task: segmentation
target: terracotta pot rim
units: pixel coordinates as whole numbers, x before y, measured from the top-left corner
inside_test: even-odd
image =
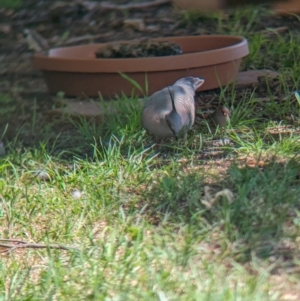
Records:
[[[242,58],[249,53],[247,39],[241,36],[223,35],[204,35],[200,36],[181,36],[152,39],[158,41],[171,41],[180,43],[180,41],[189,40],[201,41],[203,43],[207,40],[219,39],[230,40],[232,45],[220,48],[216,48],[211,50],[199,51],[173,56],[158,57],[138,58],[97,59],[96,57],[79,58],[56,56],[49,56],[53,52],[61,50],[66,51],[70,51],[81,48],[94,49],[107,45],[108,43],[91,44],[67,47],[62,47],[50,49],[48,54],[44,53],[35,54],[33,62],[35,68],[47,70],[66,72],[108,73],[121,72],[127,73],[142,72],[147,72],[186,69],[220,64]],[[123,43],[127,43],[130,41],[117,41]]]

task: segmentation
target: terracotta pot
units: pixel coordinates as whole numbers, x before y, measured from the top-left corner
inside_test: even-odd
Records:
[[[179,44],[182,48],[184,54],[175,56],[140,58],[114,59],[97,59],[94,52],[107,44],[92,44],[81,46],[51,49],[48,54],[44,53],[35,54],[33,62],[35,67],[41,69],[50,93],[55,94],[62,90],[67,96],[78,96],[82,95],[93,96],[99,96],[99,91],[104,98],[119,95],[123,92],[127,95],[131,95],[133,87],[131,83],[121,77],[120,72],[125,73],[136,81],[144,88],[146,73],[149,87],[149,95],[166,86],[172,84],[180,78],[188,76],[197,76],[205,78],[205,82],[199,90],[206,90],[216,88],[225,85],[234,81],[237,75],[242,57],[246,56],[249,52],[246,38],[234,36],[185,36],[153,39],[159,41],[170,41]],[[136,89],[134,94],[141,95]]]
[[[291,14],[299,14],[300,12],[300,0],[291,0],[289,1],[276,3],[274,6],[275,10],[278,14],[286,15]]]

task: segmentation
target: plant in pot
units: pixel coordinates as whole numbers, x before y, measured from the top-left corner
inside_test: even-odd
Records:
[[[188,76],[195,76],[204,78],[205,82],[198,90],[206,90],[220,87],[232,82],[236,79],[242,58],[249,54],[247,39],[237,36],[207,35],[209,36],[190,36],[159,38],[148,40],[112,43],[92,44],[71,47],[53,48],[48,51],[35,54],[33,63],[35,67],[41,70],[50,93],[55,94],[61,91],[67,96],[79,96],[84,95],[93,97],[101,94],[104,98],[122,94],[130,96],[132,92],[133,86],[128,77],[144,88],[146,79],[147,81],[149,95],[168,85],[171,85],[180,78]],[[138,47],[145,48],[144,54],[137,51]],[[142,91],[136,90],[134,94],[141,95]],[[141,47],[143,43],[149,46]],[[160,45],[155,49],[154,44]],[[126,47],[132,50],[127,52]],[[152,51],[149,57],[149,48]]]

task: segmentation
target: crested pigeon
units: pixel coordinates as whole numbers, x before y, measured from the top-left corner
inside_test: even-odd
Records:
[[[157,138],[159,139],[173,137],[177,140],[182,133],[186,140],[187,132],[193,126],[195,118],[195,103],[194,98],[196,89],[200,87],[204,83],[204,79],[196,77],[186,77],[178,80],[171,86],[166,87],[159,91],[158,91],[151,95],[144,105],[142,113],[142,126]]]

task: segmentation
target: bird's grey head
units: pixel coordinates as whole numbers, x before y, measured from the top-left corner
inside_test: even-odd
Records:
[[[194,89],[192,90],[197,90],[204,82],[205,80],[203,78],[197,77],[190,77],[192,76],[188,77],[182,78],[176,81],[174,85],[183,85],[188,86],[192,88]]]
[[[165,118],[166,122],[173,134],[176,140],[178,139],[178,136],[183,127],[181,116],[178,113],[175,106],[174,98],[171,92],[169,86],[168,89],[171,99],[172,105],[172,109],[170,113],[165,116]]]

